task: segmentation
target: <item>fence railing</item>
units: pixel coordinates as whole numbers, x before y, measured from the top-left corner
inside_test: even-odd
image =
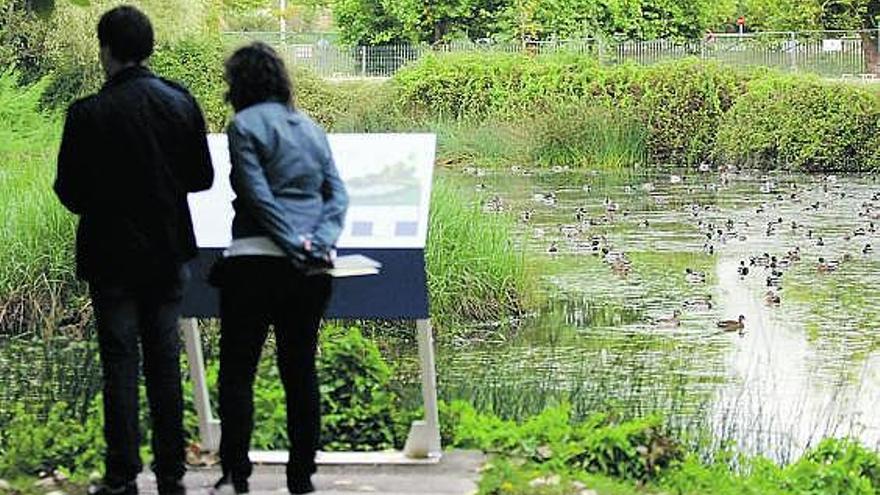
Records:
[[[458,42],[440,45],[397,45],[348,47],[336,45],[324,38],[313,42],[302,42],[296,38],[275,33],[225,33],[226,40],[233,44],[258,39],[274,45],[289,63],[307,67],[323,77],[336,78],[390,77],[405,65],[431,52],[469,52],[480,51],[526,53],[537,55],[556,53],[577,53],[595,56],[603,63],[611,65],[628,63],[651,64],[667,60],[695,57],[746,67],[759,66],[788,71],[813,73],[832,78],[851,78],[878,72],[878,54],[880,47],[880,31],[779,32],[740,35],[710,34],[699,40],[677,40],[625,41],[601,39],[587,39],[494,43]]]

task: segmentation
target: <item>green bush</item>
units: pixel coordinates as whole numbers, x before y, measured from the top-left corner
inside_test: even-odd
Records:
[[[221,133],[231,111],[224,101],[225,87],[223,68],[225,50],[222,41],[219,37],[186,38],[177,42],[160,45],[150,60],[150,66],[160,76],[180,83],[187,88],[197,99],[201,107],[210,131]]]
[[[643,115],[648,129],[647,147],[652,161],[659,164],[672,163],[678,165],[698,162],[709,157],[714,150],[718,128],[724,115],[744,92],[748,75],[716,63],[706,62],[695,59],[659,64],[635,72],[636,77],[630,82],[627,93],[614,95],[616,100],[633,99],[638,115]]]
[[[56,403],[45,417],[26,411],[22,405],[17,406],[11,420],[0,432],[0,476],[36,475],[40,471],[51,471],[57,469],[73,474],[77,479],[85,479],[89,473],[102,465],[103,457],[103,431],[99,400],[92,404],[88,421],[80,422],[64,402]]]
[[[391,370],[380,354],[375,344],[365,338],[357,328],[326,326],[321,333],[319,355],[317,361],[321,394],[322,425],[321,448],[325,450],[381,450],[395,446],[395,419],[398,415],[396,396],[390,391]],[[286,427],[285,397],[272,350],[269,357],[261,360],[254,387],[255,429],[252,441],[252,448],[266,450],[285,449],[289,446]],[[210,364],[208,374],[210,391],[215,394],[217,362]]]
[[[844,84],[826,82],[812,77],[771,75],[751,81],[745,95],[739,99],[725,116],[718,134],[716,153],[720,159],[745,166],[792,170],[815,171],[874,169],[880,164],[880,157],[876,153],[880,104],[876,95],[868,90]]]
[[[397,399],[390,389],[391,369],[382,358],[376,345],[363,337],[358,328],[327,327],[322,332],[320,355],[318,359],[322,407],[322,448],[329,450],[369,450],[393,448],[395,444],[394,429],[394,419],[397,413]]]
[[[454,446],[464,448],[476,448],[489,452],[526,459],[549,467],[550,471],[561,472],[571,469],[596,473],[623,479],[644,481],[656,478],[681,457],[681,450],[673,440],[664,434],[660,418],[654,417],[641,420],[618,422],[605,415],[595,415],[576,425],[572,419],[570,406],[565,404],[548,408],[542,413],[519,424],[493,416],[479,413],[467,404],[459,402],[453,404],[459,422],[455,425]]]
[[[826,439],[813,450],[809,452],[799,461],[785,470],[787,480],[783,483],[783,487],[799,495],[815,495],[832,493],[843,495],[864,495],[880,493],[880,457],[877,452],[868,450],[856,442],[845,440]]]
[[[536,126],[544,136],[537,159],[566,165],[581,162],[592,163],[605,161],[603,156],[610,148],[612,159],[641,153],[644,141],[649,155],[655,163],[675,162],[690,163],[705,159],[713,152],[717,129],[725,113],[744,91],[746,82],[751,76],[717,64],[691,59],[643,67],[602,67],[592,56],[569,54],[531,57],[520,54],[478,54],[428,55],[397,74],[394,81],[399,97],[412,112],[425,112],[436,118],[468,119],[495,116]],[[609,128],[602,125],[605,119],[613,123]],[[617,117],[622,110],[625,117]]]

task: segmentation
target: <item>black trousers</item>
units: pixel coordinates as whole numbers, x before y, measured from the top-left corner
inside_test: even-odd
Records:
[[[188,273],[182,268],[169,276],[146,282],[91,282],[90,292],[95,312],[103,377],[104,432],[107,448],[105,459],[107,482],[115,485],[134,480],[143,467],[139,452],[140,443],[138,386],[141,350],[152,428],[153,470],[161,482],[183,478],[185,471],[185,448],[181,383],[179,321],[181,300]]]
[[[319,393],[315,359],[319,327],[331,293],[331,279],[328,275],[305,276],[296,270],[286,259],[261,256],[249,256],[225,259],[216,282],[221,288],[221,325],[219,391],[219,412],[222,423],[220,454],[224,474],[230,475],[236,480],[246,481],[253,470],[248,454],[254,424],[253,386],[260,355],[271,324],[274,328],[277,344],[277,364],[286,396],[287,426],[288,439],[291,445],[287,469],[288,477],[302,478],[316,472],[315,456],[318,445],[320,429]]]

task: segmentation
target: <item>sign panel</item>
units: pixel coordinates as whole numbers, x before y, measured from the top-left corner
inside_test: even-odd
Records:
[[[350,196],[350,205],[341,237],[338,242],[338,248],[369,248],[424,249],[426,242],[436,138],[434,134],[330,134],[328,138],[337,167]],[[215,173],[214,185],[210,190],[188,195],[198,246],[202,248],[225,248],[231,243],[231,224],[234,213],[231,204],[235,196],[229,181],[231,166],[226,135],[214,134],[208,136]]]
[[[843,52],[843,41],[839,39],[824,39],[823,42],[823,52]]]

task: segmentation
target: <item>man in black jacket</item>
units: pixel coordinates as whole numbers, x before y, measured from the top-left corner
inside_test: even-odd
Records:
[[[153,50],[153,32],[149,19],[134,7],[122,6],[105,13],[98,25],[101,60],[108,81],[98,93],[73,103],[68,110],[59,156],[55,190],[63,205],[80,217],[77,235],[77,274],[88,282],[95,312],[104,382],[103,394],[107,450],[104,482],[91,490],[100,495],[129,495],[137,493],[136,478],[143,467],[139,455],[138,401],[139,345],[140,340],[152,426],[153,465],[160,495],[178,495],[185,492],[182,482],[185,464],[178,322],[182,292],[188,276],[185,264],[197,251],[186,194],[211,187],[213,176],[203,116],[194,99],[185,88],[157,77],[143,65]]]

